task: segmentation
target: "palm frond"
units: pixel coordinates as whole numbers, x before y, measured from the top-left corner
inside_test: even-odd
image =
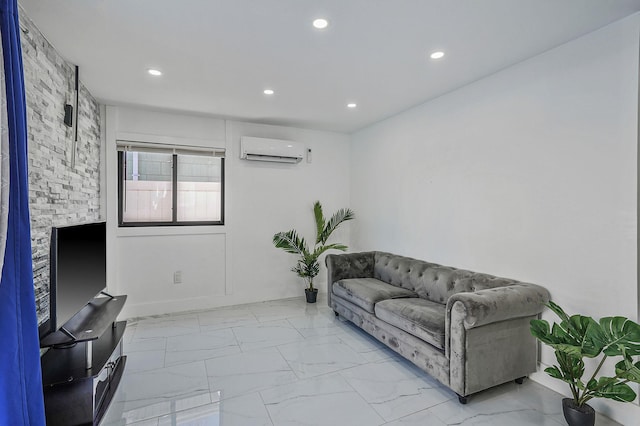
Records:
[[[320,255],[324,253],[325,251],[333,249],[338,250],[345,251],[349,248],[347,246],[339,243],[336,243],[332,244],[316,247],[312,255],[317,259]]]
[[[321,203],[317,200],[314,204],[314,213],[316,225],[316,244],[320,243],[323,231],[325,227],[325,220],[323,212]]]
[[[326,224],[323,230],[319,239],[318,239],[320,243],[325,244],[329,237],[342,222],[354,219],[355,215],[351,209],[338,209]]]
[[[291,230],[286,232],[281,232],[274,235],[273,239],[273,243],[276,248],[280,248],[289,253],[298,254],[304,257],[309,255],[306,242],[303,238],[299,237],[295,230]]]
[[[306,263],[301,261],[297,261],[299,262],[291,270],[301,277],[306,278],[313,278],[318,275],[320,270],[320,266],[318,262]]]

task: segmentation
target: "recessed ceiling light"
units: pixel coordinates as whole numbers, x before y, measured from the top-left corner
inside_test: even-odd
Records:
[[[272,95],[274,94],[274,90],[270,89],[266,89],[262,92],[266,95]]]
[[[161,76],[162,74],[163,73],[159,70],[155,69],[148,69],[147,71],[150,75],[155,76]]]
[[[318,18],[313,21],[313,26],[317,29],[323,29],[327,28],[328,24],[328,22],[326,19],[322,18]]]
[[[357,104],[355,103],[349,103],[348,102],[347,107],[352,109],[357,107]]]
[[[440,59],[444,57],[445,53],[442,51],[435,51],[430,54],[430,58],[433,59]]]

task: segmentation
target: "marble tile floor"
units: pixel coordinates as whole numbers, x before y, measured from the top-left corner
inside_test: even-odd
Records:
[[[350,323],[336,317],[321,296],[316,304],[306,304],[303,298],[274,301],[179,314],[148,317],[129,321],[124,339],[124,350],[128,358],[122,382],[101,426],[131,425],[142,426],[187,425],[191,426],[328,425],[332,426],[495,425],[565,425],[560,406],[560,395],[530,380],[521,385],[509,383],[473,396],[467,405],[460,405],[455,394]],[[596,424],[601,426],[618,424],[600,415]]]

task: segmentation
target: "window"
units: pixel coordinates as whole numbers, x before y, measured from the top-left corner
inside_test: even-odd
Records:
[[[204,225],[220,225],[224,223],[224,151],[211,149],[178,147],[159,145],[118,143],[118,175],[119,179],[118,192],[119,226]]]

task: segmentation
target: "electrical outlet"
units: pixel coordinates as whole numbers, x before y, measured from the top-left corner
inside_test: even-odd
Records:
[[[180,270],[176,271],[175,270],[173,280],[174,284],[181,284],[182,282],[182,271]]]

